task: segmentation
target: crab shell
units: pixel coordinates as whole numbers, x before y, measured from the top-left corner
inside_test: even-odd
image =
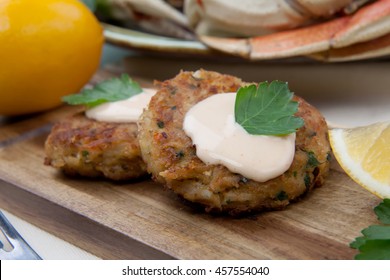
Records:
[[[297,56],[309,56],[319,60],[336,61],[358,60],[385,56],[390,54],[390,0],[272,0],[177,0],[173,1],[178,7],[171,4],[172,0],[99,0],[110,8],[110,15],[117,19],[132,20],[143,28],[152,32],[169,36],[192,40],[196,38],[190,29],[194,30],[199,40],[212,49],[239,56],[252,60],[276,59]],[[179,12],[184,2],[184,14]]]
[[[290,29],[309,24],[319,18],[328,18],[338,11],[354,3],[356,4],[356,0],[298,0],[294,1],[282,0],[275,0],[271,1],[267,0],[231,0],[185,0],[184,12],[188,19],[191,27],[194,28],[197,34],[206,35],[223,35],[252,36],[261,35],[282,30]],[[366,2],[369,0],[360,0],[360,2]]]
[[[390,0],[379,0],[362,7],[353,14],[335,18],[327,21],[297,28],[248,38],[223,38],[206,35],[199,35],[199,39],[211,48],[254,60],[273,59],[304,55],[308,55],[318,59],[330,61],[341,61],[373,58],[390,54]],[[313,14],[324,16],[331,14],[339,8],[341,3],[350,5],[352,1],[338,1],[333,10],[320,8],[324,5],[308,8]],[[206,10],[206,4],[223,2],[227,5],[234,1],[210,0],[204,0],[196,2]],[[323,3],[335,4],[335,0],[328,0],[308,1],[296,0],[295,3]],[[250,0],[240,0],[239,8],[245,8],[245,3],[254,2]],[[287,1],[254,1],[258,2],[271,2],[268,4],[279,2],[280,6]],[[230,19],[227,8],[222,14],[225,19]],[[194,1],[188,0],[187,7]],[[280,19],[284,18],[282,12]],[[252,8],[255,14],[256,9]],[[243,22],[247,22],[246,18]]]

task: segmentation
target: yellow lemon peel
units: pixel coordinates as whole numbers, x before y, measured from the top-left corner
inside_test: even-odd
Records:
[[[331,146],[337,160],[346,173],[359,184],[376,195],[382,198],[390,198],[390,123],[387,122],[373,124],[368,126],[346,129],[331,129],[329,132]]]
[[[0,59],[1,63],[0,72],[0,115],[18,115],[46,110],[60,105],[62,96],[77,92],[86,84],[97,69],[99,65],[103,41],[103,34],[101,26],[95,17],[81,1],[75,0],[41,0],[37,1],[25,0],[0,0]]]

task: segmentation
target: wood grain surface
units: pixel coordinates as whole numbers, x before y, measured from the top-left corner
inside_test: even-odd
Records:
[[[114,183],[109,181],[69,178],[52,168],[43,165],[44,155],[43,145],[52,124],[74,112],[78,108],[62,107],[49,112],[23,118],[3,121],[0,126],[0,207],[104,259],[352,259],[356,252],[348,244],[357,236],[364,227],[377,222],[372,209],[380,200],[356,184],[333,161],[331,172],[324,185],[282,211],[267,212],[244,218],[234,218],[222,216],[213,216],[199,212],[181,201],[174,194],[148,179],[134,182]],[[95,77],[94,81],[113,75],[112,71],[101,71]],[[142,83],[147,86],[149,82],[141,79]]]

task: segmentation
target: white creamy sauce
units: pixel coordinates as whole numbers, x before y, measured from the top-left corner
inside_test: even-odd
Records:
[[[295,149],[295,133],[283,137],[273,136],[251,135],[235,121],[234,114],[234,108],[236,93],[224,93],[214,95],[198,103],[189,110],[185,116],[183,125],[185,133],[192,139],[193,143],[196,147],[196,153],[199,158],[207,164],[220,164],[225,166],[232,172],[241,174],[247,178],[260,182],[264,182],[280,175],[289,169],[294,157]]]
[[[127,99],[113,102],[107,102],[92,108],[86,111],[86,117],[99,121],[110,122],[137,122],[139,118],[143,111],[143,109],[147,107],[152,96],[156,93],[156,89],[143,89],[142,93],[135,95]]]

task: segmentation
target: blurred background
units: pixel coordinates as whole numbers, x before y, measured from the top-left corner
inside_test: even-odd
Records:
[[[363,125],[378,121],[390,119],[389,96],[390,81],[388,77],[390,73],[388,26],[384,29],[385,36],[375,35],[386,41],[378,45],[374,39],[363,43],[352,43],[352,47],[348,46],[340,49],[333,49],[311,53],[311,45],[302,53],[300,45],[295,52],[279,55],[285,50],[275,50],[275,57],[259,58],[237,54],[241,51],[236,39],[248,38],[242,33],[238,35],[235,27],[221,27],[221,21],[207,13],[191,7],[197,1],[156,1],[171,7],[171,11],[166,11],[162,5],[151,6],[150,1],[114,0],[83,1],[93,10],[103,24],[106,41],[101,62],[101,66],[111,65],[111,71],[125,70],[128,74],[144,78],[161,80],[172,77],[181,70],[195,70],[201,68],[213,70],[238,76],[248,81],[277,80],[288,81],[290,88],[297,94],[302,96],[319,108],[330,122],[345,126]],[[311,19],[309,26],[316,28],[321,24],[328,24],[332,21],[351,16],[378,3],[387,1],[360,1],[359,5],[367,5],[353,7],[357,1],[321,1],[329,2],[326,11],[338,5],[339,10],[336,14],[319,16]],[[221,43],[234,46],[229,54],[224,48],[216,48],[208,41],[200,42],[205,34],[213,38],[235,40]],[[307,41],[319,39],[313,35],[321,31],[316,29],[309,34],[293,33],[291,44],[300,44],[303,38]],[[261,31],[261,38],[282,33],[281,28],[290,32],[291,27],[276,27],[272,30]],[[219,1],[202,1],[204,10],[214,11]],[[245,7],[255,1],[243,1],[235,12],[245,13]],[[183,26],[177,14],[184,15],[190,28]],[[279,18],[289,17],[278,10],[279,14],[266,15]],[[228,13],[231,1],[225,1],[225,10],[221,14]],[[366,32],[367,26],[355,32],[355,37]],[[257,11],[264,1],[257,1],[258,5],[249,7]],[[385,22],[390,17],[384,13]],[[261,15],[264,21],[268,20],[267,16]],[[263,6],[271,11],[273,7]],[[277,3],[286,1],[267,1]],[[270,39],[280,40],[278,36]],[[272,47],[282,45],[275,43]],[[114,64],[118,66],[115,70]]]

